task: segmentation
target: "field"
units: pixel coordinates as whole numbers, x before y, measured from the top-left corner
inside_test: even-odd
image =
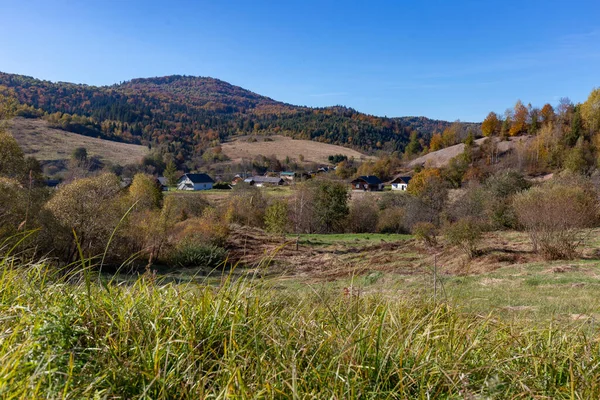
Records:
[[[148,148],[140,145],[122,143],[89,137],[49,127],[46,121],[39,119],[15,118],[9,122],[9,130],[27,156],[33,156],[40,161],[68,160],[73,152],[77,147],[86,147],[89,156],[98,156],[101,160],[123,165],[133,163],[138,163],[148,152]]]
[[[282,136],[276,136],[261,137],[255,142],[249,142],[247,137],[238,138],[230,142],[224,143],[222,146],[223,153],[229,157],[234,162],[239,163],[244,159],[252,159],[257,156],[263,155],[268,157],[274,155],[280,160],[284,160],[287,157],[299,161],[299,156],[302,155],[305,163],[313,162],[319,164],[329,164],[328,156],[332,155],[341,154],[357,159],[369,159],[373,158],[354,150],[340,146],[306,140],[297,140]]]
[[[57,272],[42,262],[20,263],[9,257],[0,260],[0,396],[4,398],[339,398],[501,398],[599,398],[600,390],[599,338],[600,268],[591,253],[573,262],[542,262],[530,253],[522,233],[506,232],[486,236],[482,258],[470,263],[456,250],[443,244],[432,251],[405,235],[303,235],[296,251],[294,238],[274,237],[252,228],[234,227],[230,249],[252,255],[240,262],[258,261],[248,269],[241,266],[210,278],[181,272],[179,281],[153,272],[128,280],[93,273]],[[434,298],[432,253],[438,254],[438,289]],[[327,264],[318,258],[326,254],[340,259]],[[597,243],[600,233],[595,231],[590,243]]]
[[[533,253],[526,234],[512,231],[487,233],[480,246],[480,255],[473,260],[441,239],[436,247],[425,246],[410,235],[340,234],[270,235],[259,229],[234,225],[226,246],[230,253],[229,266],[209,271],[195,268],[148,271],[137,276],[98,274],[87,260],[59,270],[46,262],[6,256],[0,259],[0,398],[112,398],[145,399],[197,398],[459,398],[472,399],[495,398],[598,398],[600,394],[600,260],[595,249],[600,243],[600,230],[591,231],[580,259],[546,262]]]

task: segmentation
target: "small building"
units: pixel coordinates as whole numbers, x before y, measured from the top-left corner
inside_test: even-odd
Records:
[[[357,191],[382,191],[384,186],[382,182],[378,177],[374,176],[361,176],[351,181],[351,189]]]
[[[244,180],[244,182],[258,187],[269,186],[279,186],[284,184],[285,182],[283,178],[279,177],[258,176],[254,176]]]
[[[279,173],[280,178],[281,178],[287,181],[293,182],[297,174],[295,172],[285,171],[283,171]]]
[[[157,185],[160,189],[162,191],[168,191],[168,181],[166,177],[157,177],[156,179]]]
[[[402,191],[406,191],[410,180],[411,180],[411,177],[407,176],[402,176],[398,175],[388,183],[391,184],[391,189],[394,190]]]
[[[209,190],[213,188],[214,181],[211,177],[206,174],[202,173],[190,173],[182,175],[178,182],[177,189],[180,190],[198,191],[199,190]]]

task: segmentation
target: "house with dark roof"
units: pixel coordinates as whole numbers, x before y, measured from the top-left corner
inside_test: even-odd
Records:
[[[384,186],[382,182],[378,177],[374,176],[361,176],[351,181],[351,190],[358,191],[382,191]]]
[[[189,173],[185,174],[179,179],[177,187],[178,190],[188,190],[192,191],[205,190],[209,190],[213,188],[214,181],[211,177],[206,174],[202,173]]]
[[[387,183],[391,185],[391,189],[393,190],[406,191],[409,183],[411,179],[411,177],[407,176],[396,175],[390,182]]]
[[[278,186],[284,184],[284,179],[280,177],[257,176],[253,176],[244,180],[244,182],[258,187],[269,186]]]

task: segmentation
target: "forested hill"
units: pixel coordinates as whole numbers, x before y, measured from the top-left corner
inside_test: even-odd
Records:
[[[19,115],[27,117],[45,115],[55,126],[79,133],[121,141],[162,147],[182,160],[236,135],[279,133],[301,139],[307,139],[351,147],[364,151],[385,150],[390,151],[403,150],[413,129],[421,136],[426,137],[449,126],[450,122],[429,120],[425,118],[386,118],[367,115],[345,107],[313,108],[289,105],[257,94],[217,79],[203,77],[175,76],[133,80],[116,85],[99,87],[80,84],[44,81],[21,75],[0,73],[0,90],[14,94],[24,106]]]

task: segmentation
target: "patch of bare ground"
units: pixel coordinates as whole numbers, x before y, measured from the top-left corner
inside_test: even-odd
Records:
[[[442,243],[435,248],[428,247],[413,239],[389,242],[373,243],[362,245],[338,243],[327,246],[312,246],[301,243],[296,251],[295,238],[271,235],[259,229],[234,225],[227,246],[230,253],[230,261],[240,263],[243,267],[256,268],[262,273],[288,276],[309,280],[326,281],[354,275],[361,275],[371,271],[389,272],[405,276],[431,274],[434,264],[437,263],[438,273],[442,275],[471,275],[484,274],[507,266],[541,261],[538,255],[532,252],[528,243],[519,240],[519,233],[511,241],[504,239],[504,233],[488,233],[481,246],[481,255],[469,260],[459,249]],[[491,285],[500,282],[487,282]]]

